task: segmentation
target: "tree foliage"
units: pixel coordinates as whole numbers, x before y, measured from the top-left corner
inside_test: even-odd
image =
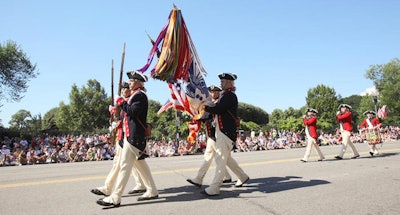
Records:
[[[308,90],[306,99],[306,103],[307,107],[312,108],[318,110],[318,122],[324,122],[319,124],[319,128],[326,132],[330,132],[334,130],[337,125],[336,118],[335,118],[337,110],[339,103],[339,98],[336,94],[335,90],[333,88],[320,84],[315,87]]]
[[[23,97],[22,94],[26,92],[28,87],[28,81],[32,78],[36,78],[39,73],[35,71],[37,66],[32,64],[27,56],[19,46],[13,41],[9,40],[9,41],[2,45],[0,43],[0,102],[4,99],[14,101],[19,101]]]
[[[391,124],[399,124],[400,122],[400,68],[400,59],[396,58],[386,64],[380,65],[372,65],[366,72],[365,76],[369,79],[373,81],[375,86],[379,93],[378,100],[380,105],[387,105],[388,117],[384,122]]]
[[[56,120],[59,110],[59,108],[57,107],[55,108],[53,108],[50,110],[43,116],[42,129],[48,129],[52,127],[56,126]]]
[[[34,135],[38,133],[41,127],[41,116],[39,115],[32,116],[30,112],[26,110],[22,109],[21,109],[11,117],[11,119],[9,123],[10,125],[10,129],[13,130],[20,131],[18,132],[22,135]]]
[[[68,105],[61,103],[56,120],[57,125],[62,131],[74,133],[88,133],[93,132],[99,129],[106,129],[109,125],[109,118],[108,105],[110,104],[110,100],[107,96],[104,89],[97,80],[88,80],[86,88],[84,85],[80,90],[74,83],[70,95],[70,104]]]
[[[263,125],[268,124],[269,120],[269,116],[267,112],[266,112],[262,109],[253,105],[248,104],[240,102],[239,101],[238,108],[238,115],[243,121],[250,122],[250,121],[255,123],[259,125]]]
[[[374,103],[372,97],[368,95],[364,96],[361,96],[361,99],[358,108],[355,110],[357,110],[356,114],[358,115],[358,118],[356,122],[359,125],[365,117],[363,114],[364,112],[368,110],[372,110],[375,111]]]

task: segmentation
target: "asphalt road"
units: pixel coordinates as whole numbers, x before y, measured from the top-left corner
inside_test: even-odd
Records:
[[[306,148],[239,153],[232,154],[250,177],[248,184],[241,188],[234,188],[233,184],[223,185],[220,196],[208,197],[200,193],[200,189],[186,182],[187,178],[194,176],[202,160],[202,155],[195,155],[179,157],[147,159],[161,197],[155,200],[140,202],[136,200],[139,195],[127,195],[128,190],[134,187],[132,178],[128,183],[120,207],[116,208],[103,207],[95,203],[99,196],[90,193],[90,189],[102,185],[106,176],[112,165],[112,161],[108,161],[5,167],[0,167],[0,213],[5,215],[12,214],[27,214],[31,215],[42,214],[166,214],[227,214],[231,215],[240,214],[301,214],[305,215],[350,214],[400,214],[400,142],[383,143],[380,157],[370,157],[367,144],[355,144],[361,155],[359,159],[349,159],[352,155],[349,147],[344,160],[336,160],[332,158],[339,152],[340,146],[325,146],[321,148],[328,160],[317,162],[316,151],[312,151],[309,163],[300,162]],[[214,174],[215,167],[213,163],[203,183],[209,184]]]

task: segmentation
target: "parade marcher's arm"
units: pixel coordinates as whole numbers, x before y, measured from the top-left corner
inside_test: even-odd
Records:
[[[214,107],[206,106],[205,111],[214,114],[219,114],[226,113],[229,109],[233,108],[233,106],[232,101],[236,101],[238,100],[234,98],[235,96],[236,95],[232,93],[228,93],[224,95],[223,96],[220,100]],[[232,114],[234,114],[233,112]]]
[[[303,117],[303,121],[304,125],[313,125],[311,124],[315,123],[316,119],[315,117],[312,117],[308,119],[304,118]]]
[[[121,109],[127,113],[130,117],[133,117],[137,116],[142,113],[144,109],[143,105],[141,105],[145,100],[146,98],[145,94],[137,94],[139,95],[135,95],[135,97],[138,97],[135,102],[131,102],[133,103],[129,105],[126,101],[125,103],[125,101],[121,103]]]
[[[368,125],[366,120],[365,118],[361,124],[360,123],[360,128],[366,128]]]
[[[376,122],[373,124],[377,125],[374,127],[378,128],[381,127],[382,124],[381,123],[379,120],[380,119],[375,118],[372,120]]]
[[[347,117],[351,117],[351,112],[345,112],[345,113],[337,115],[337,121],[343,120],[349,118]]]

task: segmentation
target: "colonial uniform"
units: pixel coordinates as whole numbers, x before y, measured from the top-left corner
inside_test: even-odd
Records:
[[[187,179],[188,182],[199,187],[201,186],[204,178],[211,164],[213,157],[214,159],[215,152],[211,146],[216,144],[215,143],[215,125],[213,117],[214,116],[210,114],[208,119],[204,119],[204,123],[206,127],[207,139],[206,148],[204,154],[204,160],[198,171],[196,177],[191,179]],[[213,85],[209,87],[208,88],[210,92],[215,91],[221,91],[223,90],[219,87]],[[224,177],[223,182],[232,182],[231,177],[228,171],[226,171],[226,175]]]
[[[158,198],[158,192],[151,174],[150,169],[144,159],[148,156],[146,150],[145,128],[140,124],[139,119],[143,125],[146,123],[148,108],[148,99],[146,94],[142,88],[133,89],[133,91],[128,101],[118,99],[117,103],[125,113],[125,116],[123,122],[123,129],[125,134],[124,139],[124,146],[121,153],[120,162],[120,169],[114,191],[110,196],[99,200],[96,202],[101,205],[108,206],[112,205],[116,206],[120,206],[121,197],[133,168],[136,168],[143,183],[146,188],[146,192],[142,196],[138,198],[138,201],[154,199]],[[128,72],[129,79],[134,79],[135,81],[146,82],[148,78],[143,74],[135,71],[133,72]]]
[[[355,156],[351,157],[352,159],[357,158],[360,156],[357,150],[352,142],[351,143],[350,137],[352,134],[353,127],[352,124],[352,115],[349,109],[351,109],[351,106],[346,104],[340,104],[338,107],[339,110],[341,110],[341,108],[345,108],[345,111],[340,114],[338,111],[338,113],[336,117],[337,120],[340,124],[340,129],[342,140],[342,146],[341,151],[340,151],[338,156],[335,156],[336,159],[342,159],[348,145],[350,145],[354,155]]]
[[[322,161],[325,158],[321,151],[317,142],[318,135],[317,134],[317,125],[316,127],[317,121],[317,117],[313,114],[317,114],[318,112],[317,110],[310,108],[308,108],[306,112],[307,114],[309,113],[313,113],[308,117],[304,117],[303,120],[303,124],[304,124],[306,128],[305,130],[307,138],[307,144],[306,151],[304,155],[303,159],[300,160],[303,162],[307,162],[310,155],[312,146],[314,146],[320,158],[318,161]]]
[[[96,188],[91,190],[92,193],[99,195],[103,195],[107,196],[110,195],[115,184],[120,168],[120,155],[122,150],[123,144],[124,134],[122,126],[123,116],[126,114],[121,110],[121,114],[117,123],[116,128],[110,127],[117,130],[117,140],[118,144],[115,144],[116,150],[113,160],[113,165],[111,169],[106,178],[104,186]],[[145,188],[141,179],[136,169],[134,167],[132,170],[132,175],[134,178],[136,185],[133,190],[129,192],[130,194],[144,192]],[[121,87],[129,89],[129,85],[127,82],[123,82]],[[110,110],[110,113],[113,115],[115,111],[115,108]],[[128,96],[125,100],[129,99]]]
[[[211,149],[215,151],[216,171],[214,178],[209,187],[204,190],[205,194],[210,195],[218,195],[220,192],[220,187],[223,181],[223,178],[227,171],[226,167],[227,165],[238,178],[238,180],[235,186],[240,187],[249,180],[248,176],[231,156],[231,151],[233,148],[233,144],[236,140],[237,137],[236,132],[236,119],[234,118],[237,114],[238,102],[236,94],[234,93],[234,89],[224,89],[216,105],[212,107],[207,106],[205,111],[215,115],[214,119],[216,123],[216,134],[215,132],[216,142],[210,142]],[[228,73],[223,73],[218,75],[220,79],[234,80],[236,79],[236,75]]]
[[[378,128],[382,125],[381,124],[380,122],[376,117],[372,117],[377,114],[373,111],[368,111],[364,112],[364,115],[367,115],[367,118],[363,120],[363,121],[360,125],[360,129],[361,129],[368,134],[366,134],[367,143],[369,144],[370,150],[370,155],[373,156],[379,154],[378,150],[377,149],[376,144],[379,144],[381,141]]]

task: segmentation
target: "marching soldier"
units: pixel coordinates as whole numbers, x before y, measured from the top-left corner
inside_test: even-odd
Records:
[[[117,98],[117,104],[125,113],[123,124],[123,129],[125,134],[124,139],[124,146],[121,153],[120,168],[115,188],[111,195],[97,201],[99,205],[116,207],[120,205],[121,197],[127,183],[132,170],[135,167],[146,188],[146,192],[142,196],[138,197],[137,201],[149,200],[158,198],[158,194],[150,169],[145,160],[148,155],[146,150],[145,127],[140,125],[146,124],[146,121],[148,109],[148,99],[145,91],[144,84],[148,79],[146,75],[136,71],[126,73],[130,80],[129,82],[132,93],[127,102],[122,98]]]
[[[207,136],[207,141],[206,148],[204,154],[204,160],[200,168],[199,169],[196,177],[192,179],[187,179],[188,182],[196,186],[201,187],[202,185],[203,180],[210,166],[216,152],[212,149],[211,145],[215,145],[215,123],[213,122],[213,118],[210,114],[210,118],[205,120],[206,130]],[[219,97],[222,90],[221,88],[217,86],[212,85],[208,87],[208,89],[211,95],[211,97],[214,102],[217,102]],[[232,181],[230,175],[228,171],[226,171],[226,174],[223,180],[223,183],[229,183]]]
[[[116,149],[116,153],[113,160],[113,165],[111,169],[106,178],[104,186],[96,188],[91,190],[92,193],[99,195],[109,196],[111,193],[118,175],[120,168],[120,155],[122,150],[123,144],[123,135],[124,135],[122,127],[122,118],[120,117],[118,121],[114,123],[110,127],[111,130],[117,129],[117,140],[118,144],[115,145]],[[135,179],[136,185],[134,189],[128,192],[130,194],[141,193],[145,192],[145,188],[142,181],[139,176],[135,168],[132,169],[132,174]],[[129,88],[129,84],[127,82],[123,82],[121,86],[121,93],[125,100],[129,99],[131,92]],[[115,111],[115,107],[111,107],[110,112],[113,116]],[[121,115],[123,118],[124,112],[122,110]]]
[[[375,117],[373,117],[377,114],[373,111],[369,110],[364,112],[364,115],[367,115],[367,118],[363,120],[363,121],[360,125],[361,132],[362,131],[366,133],[366,137],[367,143],[368,143],[370,148],[370,152],[369,152],[371,156],[377,155],[380,153],[377,149],[376,144],[379,144],[381,141],[379,133],[379,130],[378,130],[381,125],[380,121]]]
[[[209,196],[219,195],[221,186],[223,181],[223,178],[227,171],[226,167],[227,165],[238,178],[235,187],[241,187],[249,180],[249,176],[245,173],[235,160],[231,156],[231,151],[233,148],[233,143],[237,140],[236,126],[238,102],[236,94],[234,93],[235,89],[234,82],[237,78],[236,74],[226,73],[218,74],[221,82],[222,93],[217,103],[213,106],[206,106],[205,111],[216,116],[213,118],[215,119],[216,129],[215,135],[216,139],[215,143],[211,143],[211,148],[215,151],[216,171],[214,178],[210,186],[205,189],[203,193]]]
[[[306,128],[305,130],[307,138],[307,144],[306,151],[303,158],[300,160],[303,162],[307,162],[311,152],[311,148],[314,146],[320,158],[318,161],[321,161],[325,159],[325,158],[321,151],[317,142],[318,135],[317,134],[317,119],[316,115],[318,111],[312,108],[308,108],[306,112],[307,115],[303,115],[303,124],[304,124]]]
[[[350,145],[354,155],[350,159],[355,159],[359,157],[361,157],[360,156],[357,150],[352,142],[351,143],[350,137],[352,133],[353,128],[352,123],[352,115],[350,111],[351,107],[350,105],[346,104],[340,104],[338,107],[338,111],[336,115],[337,120],[340,124],[340,129],[342,140],[342,148],[339,154],[340,155],[335,156],[335,158],[339,160],[343,159],[343,156],[346,150],[348,145]]]

